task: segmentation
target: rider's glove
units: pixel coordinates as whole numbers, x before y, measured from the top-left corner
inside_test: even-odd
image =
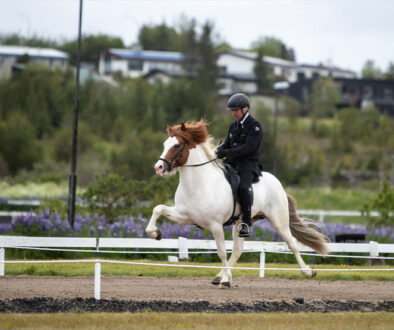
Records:
[[[218,149],[216,152],[217,157],[220,159],[225,158],[226,156],[226,151],[222,149]]]

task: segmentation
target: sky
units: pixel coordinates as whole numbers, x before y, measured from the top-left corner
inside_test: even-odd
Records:
[[[226,0],[177,0],[173,1],[161,0],[83,0],[82,33],[95,34],[102,33],[122,38],[125,44],[129,46],[137,41],[139,29],[145,24],[157,25],[164,22],[170,26],[177,26],[183,17],[195,18],[200,25],[208,20],[213,22],[219,39],[228,43],[234,48],[246,49],[260,37],[276,37],[295,50],[297,62],[311,64],[328,63],[360,73],[366,61],[371,59],[382,70],[386,72],[389,62],[394,62],[394,0],[240,0],[236,1]],[[79,0],[0,0],[0,33],[19,33],[25,36],[35,35],[55,39],[71,39],[77,37],[78,25]]]

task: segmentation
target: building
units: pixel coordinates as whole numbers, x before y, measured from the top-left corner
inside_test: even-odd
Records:
[[[52,68],[60,68],[65,69],[68,64],[69,55],[65,53],[55,49],[45,48],[38,48],[19,46],[8,46],[0,45],[0,66],[5,62],[9,62],[13,64],[16,64],[19,58],[23,56],[28,56],[29,62],[36,62],[44,64],[49,66]]]
[[[36,48],[32,47],[16,46],[0,45],[0,79],[6,79],[10,78],[12,71],[16,69],[21,69],[18,60],[22,57],[27,57],[24,59],[31,63],[40,63],[48,66],[54,68],[67,69],[69,56],[65,53],[55,49],[45,48]]]
[[[254,73],[254,69],[257,57],[257,53],[237,50],[232,50],[221,53],[218,59],[218,65],[222,73],[221,80],[225,86],[222,91],[228,94],[240,90],[249,93],[253,93],[257,92],[257,81]],[[337,67],[330,64],[325,65],[321,64],[317,65],[301,64],[291,61],[264,55],[263,60],[269,67],[275,78],[279,80],[284,80],[293,83],[300,79],[305,79],[314,78],[320,76],[331,76],[335,78],[356,78],[355,72]]]
[[[339,100],[338,107],[355,107],[361,109],[373,106],[377,108],[381,113],[385,113],[390,115],[394,115],[394,80],[367,79],[345,78],[340,77],[338,78],[332,77],[338,89]],[[311,96],[313,84],[317,76],[313,78],[307,79],[299,79],[298,81],[291,84],[288,91],[289,96],[293,97],[303,104],[307,104]]]
[[[308,79],[320,76],[325,77],[330,76],[334,78],[343,78],[352,79],[357,77],[356,73],[350,70],[344,69],[334,66],[331,64],[322,65],[324,64],[314,65],[305,64],[301,64],[297,66],[297,78],[296,80],[304,78]],[[295,82],[290,80],[289,80],[289,82]]]
[[[236,50],[232,50],[221,53],[218,59],[218,65],[222,72],[226,74],[249,74],[249,75],[254,73],[254,68],[257,57],[257,53],[253,52],[248,52]],[[296,81],[297,77],[297,65],[295,62],[273,57],[268,56],[264,56],[263,61],[268,64],[272,71],[275,76],[282,77],[287,80],[291,82]]]
[[[168,76],[179,75],[184,73],[183,64],[186,60],[186,56],[178,52],[152,51],[146,51],[139,49],[111,49],[100,55],[99,70],[100,75],[111,75],[117,72],[119,72],[125,77],[135,78],[147,75],[151,72],[161,72]]]

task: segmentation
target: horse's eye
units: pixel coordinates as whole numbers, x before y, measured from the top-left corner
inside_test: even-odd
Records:
[[[180,146],[180,144],[178,144],[174,145],[175,148],[179,148]]]

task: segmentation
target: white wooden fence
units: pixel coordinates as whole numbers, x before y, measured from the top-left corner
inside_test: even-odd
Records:
[[[0,235],[0,276],[4,276],[5,248],[21,247],[30,248],[87,248],[91,249],[90,251],[99,253],[103,248],[142,249],[147,249],[162,250],[160,249],[174,250],[174,254],[178,254],[180,260],[188,259],[190,250],[198,250],[203,251],[216,250],[216,244],[214,240],[204,240],[188,239],[181,237],[177,239],[165,239],[158,241],[146,238],[81,238],[59,237],[39,237],[17,236],[10,236]],[[372,241],[368,243],[328,243],[329,250],[333,253],[348,253],[367,254],[372,258],[376,258],[382,253],[394,253],[394,244],[382,244]],[[250,252],[260,252],[260,277],[264,277],[265,259],[265,253],[286,252],[290,252],[286,244],[282,242],[244,241],[244,250]],[[314,252],[309,247],[299,244],[300,252]],[[233,241],[225,241],[226,250],[231,250],[233,245]]]

